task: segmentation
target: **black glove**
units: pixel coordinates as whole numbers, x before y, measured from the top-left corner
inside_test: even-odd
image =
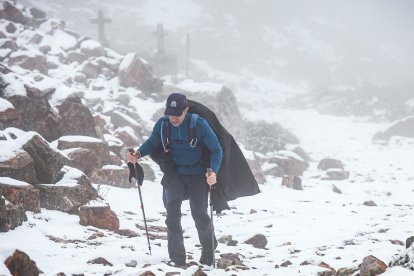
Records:
[[[142,186],[144,178],[144,173],[142,167],[137,163],[134,164],[130,162],[127,163],[127,164],[129,168],[129,181],[131,184],[132,178],[138,179],[137,180],[138,184],[141,186]],[[135,172],[136,172],[137,170],[138,177],[137,177]]]

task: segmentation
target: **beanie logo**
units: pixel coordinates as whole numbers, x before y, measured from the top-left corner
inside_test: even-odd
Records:
[[[170,104],[170,107],[175,108],[177,106],[176,101],[172,101]]]

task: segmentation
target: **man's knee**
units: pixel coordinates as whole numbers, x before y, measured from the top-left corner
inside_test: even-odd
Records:
[[[192,216],[195,222],[197,229],[205,230],[209,227],[210,223],[210,217],[206,214],[193,214]]]
[[[178,232],[182,231],[181,224],[181,201],[176,200],[178,201],[173,201],[167,204],[167,217],[165,221],[166,224],[169,230],[174,232]]]

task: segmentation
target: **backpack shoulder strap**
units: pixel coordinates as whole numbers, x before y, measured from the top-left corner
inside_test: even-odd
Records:
[[[168,152],[169,150],[169,137],[170,127],[170,123],[168,119],[168,116],[163,116],[161,124],[161,140],[164,151],[164,152]]]
[[[190,145],[191,147],[195,147],[197,144],[196,129],[197,121],[199,117],[199,115],[197,114],[193,114],[192,112],[191,117],[189,124],[189,131]]]

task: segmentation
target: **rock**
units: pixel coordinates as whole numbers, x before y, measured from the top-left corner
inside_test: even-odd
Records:
[[[220,258],[221,257],[217,262],[217,267],[221,269],[226,269],[230,266],[238,266],[247,268],[241,261],[238,254],[228,253],[224,254],[220,254]]]
[[[88,58],[91,57],[98,57],[105,56],[105,50],[99,42],[94,40],[86,39],[82,41],[80,41],[80,46],[81,52],[85,54]]]
[[[0,109],[0,130],[2,130],[9,127],[15,127],[20,129],[25,130],[25,127],[21,118],[19,114],[14,108],[12,104],[8,101],[2,98],[0,98],[0,106],[10,106],[10,108],[4,109]]]
[[[360,276],[368,276],[377,275],[381,274],[385,272],[387,268],[387,265],[382,261],[371,255],[366,257],[365,257],[361,265],[360,270]]]
[[[83,148],[91,150],[95,152],[99,159],[97,163],[98,168],[110,163],[110,156],[109,149],[107,143],[101,140],[94,137],[80,136],[64,136],[59,138],[58,143],[58,149],[62,150],[66,149],[77,148]]]
[[[334,185],[333,186],[333,192],[340,194],[342,194],[342,191]]]
[[[100,264],[106,266],[113,266],[113,264],[107,261],[105,258],[100,257],[95,259],[94,259],[87,262],[87,263],[96,264]]]
[[[287,267],[293,264],[288,260],[284,262],[279,266],[283,267]]]
[[[79,207],[94,199],[98,198],[98,194],[91,184],[88,178],[80,171],[74,168],[65,166],[62,170],[63,178],[55,184],[40,184],[36,186],[40,191],[40,203],[42,208],[53,210],[58,210],[64,212],[77,213]]]
[[[303,160],[295,153],[291,151],[288,151],[282,150],[278,152],[278,155],[270,158],[266,159],[267,162],[276,164],[283,169],[286,175],[299,176],[301,176],[303,173],[308,167],[308,163]]]
[[[145,184],[145,180],[150,181],[155,181],[156,179],[154,171],[150,165],[146,163],[140,162],[141,167],[143,168],[144,175],[145,177],[144,182]]]
[[[338,269],[338,272],[337,270],[336,276],[350,276],[354,275],[355,272],[359,271],[359,267],[355,267],[353,268],[342,268]]]
[[[13,22],[18,23],[25,25],[27,22],[27,21],[23,14],[16,6],[12,5],[9,1],[5,1],[4,3],[3,1],[3,8],[4,9],[0,10],[0,18],[8,20]]]
[[[12,230],[21,225],[22,225],[23,222],[28,220],[26,214],[22,208],[8,204],[6,205],[5,199],[1,195],[1,190],[0,192],[0,232],[6,232],[10,230]]]
[[[406,248],[409,248],[414,242],[414,236],[410,236],[412,237],[407,238],[406,243]]]
[[[35,189],[32,185],[22,182],[6,177],[0,177],[0,190],[3,195],[8,201],[14,205],[22,206],[25,211],[31,211],[39,214],[41,210],[40,207],[39,190]]]
[[[8,257],[4,263],[9,270],[12,275],[31,276],[36,276],[40,274],[40,271],[37,266],[35,262],[24,252],[19,250],[15,250],[14,254],[12,256]]]
[[[329,158],[325,158],[320,161],[317,168],[320,170],[326,170],[334,168],[341,169],[343,170],[344,169],[344,165],[343,165],[342,161],[341,161],[337,159]]]
[[[68,53],[67,54],[65,58],[67,63],[78,62],[76,63],[82,64],[87,58],[87,56],[83,53],[78,50],[74,50],[76,51],[71,51]]]
[[[162,81],[154,77],[150,65],[146,61],[142,59],[136,54],[132,53],[126,55],[119,66],[119,80],[121,85],[127,87],[136,87],[140,89],[145,92],[159,91],[162,87]]]
[[[124,236],[131,238],[133,237],[137,237],[138,235],[135,231],[128,229],[120,229],[118,230],[114,230],[115,233],[119,235]]]
[[[414,127],[413,129],[414,121],[414,116],[410,116],[403,119],[399,120],[395,122],[386,130],[382,132],[380,132],[374,135],[373,140],[388,140],[393,136],[400,136],[413,138],[414,136]]]
[[[252,244],[255,248],[259,248],[264,249],[268,242],[266,238],[263,234],[256,234],[256,235],[252,237],[246,241],[244,242],[247,244]]]
[[[88,79],[93,79],[98,77],[100,70],[99,66],[96,64],[91,62],[87,62],[85,63],[84,63],[81,71],[86,77]]]
[[[84,105],[82,103],[79,98],[74,97],[72,98],[67,98],[61,105],[57,107],[60,115],[62,119],[62,135],[80,135],[94,137],[98,137],[95,127],[94,119],[89,109]]]
[[[16,110],[20,115],[24,124],[28,130],[32,130],[38,133],[48,141],[53,141],[57,139],[61,136],[61,118],[59,114],[52,108],[50,104],[46,98],[30,98],[26,96],[16,95],[7,98],[12,103]]]
[[[377,205],[374,201],[370,200],[371,201],[366,201],[362,204],[366,206],[372,206],[370,207],[374,206],[378,206]]]
[[[33,132],[17,139],[23,142],[26,138],[28,140],[23,144],[22,148],[30,155],[34,162],[34,166],[36,173],[37,179],[39,183],[56,183],[61,177],[60,171],[64,164],[66,159],[63,155],[56,151],[52,149],[46,141],[40,136],[36,133]]]
[[[127,126],[128,127],[118,128],[115,132],[115,137],[119,139],[123,142],[123,146],[130,147],[135,147],[143,142],[142,139],[138,138],[135,134],[133,129],[132,128]]]
[[[131,267],[135,268],[137,265],[137,261],[133,260],[132,260],[125,264],[127,267]]]
[[[8,177],[25,182],[34,184],[38,182],[36,177],[36,173],[33,160],[29,154],[25,151],[21,150],[13,151],[13,155],[9,156],[8,159],[4,157],[0,163],[0,176],[4,177]]]
[[[32,15],[34,19],[42,19],[46,18],[46,13],[43,11],[33,7],[29,9],[31,15]]]
[[[118,187],[123,188],[130,188],[135,186],[135,181],[129,182],[129,171],[127,168],[123,168],[118,166],[111,165],[107,165],[98,170],[97,170],[92,173],[91,180],[93,183],[109,185]]]
[[[90,149],[82,148],[73,148],[75,149],[71,149],[65,150],[65,152],[70,159],[71,161],[71,166],[80,170],[84,173],[89,177],[91,176],[94,171],[99,169],[101,164],[102,163],[100,159],[97,155],[96,152]]]
[[[261,166],[260,161],[256,159],[254,160],[246,159],[249,166],[256,180],[259,184],[262,184],[266,182],[266,178],[261,168]]]
[[[39,51],[33,51],[29,52],[25,51],[18,51],[11,54],[8,61],[8,65],[11,66],[16,65],[28,70],[32,71],[37,70],[41,73],[47,75],[48,73],[47,60],[43,53]]]
[[[224,236],[223,236],[220,238],[218,240],[219,243],[227,244],[228,242],[232,241],[232,235],[226,235]]]
[[[105,205],[99,206],[81,206],[79,210],[80,224],[84,226],[91,225],[101,229],[115,230],[119,229],[119,220],[115,213],[111,210],[109,206]]]
[[[327,177],[323,177],[320,179],[325,180],[344,180],[349,178],[349,171],[345,171],[341,169],[328,169],[326,172]]]

